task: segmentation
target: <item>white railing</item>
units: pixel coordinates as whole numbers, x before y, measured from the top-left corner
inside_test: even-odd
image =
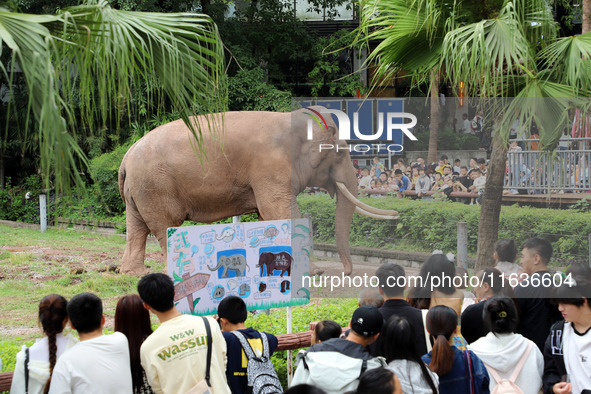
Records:
[[[587,191],[591,190],[590,174],[591,150],[558,150],[552,153],[548,153],[540,151],[508,151],[508,162],[504,188],[509,189],[526,190],[528,194],[540,194],[546,191],[560,191],[573,193],[579,191]]]

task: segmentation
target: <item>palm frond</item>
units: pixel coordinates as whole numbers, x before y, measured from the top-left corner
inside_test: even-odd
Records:
[[[358,31],[362,33],[365,40],[379,42],[376,48],[372,50],[367,60],[368,64],[375,61],[378,65],[375,76],[375,82],[380,79],[402,70],[412,75],[427,75],[438,62],[445,25],[444,15],[436,6],[438,2],[422,0],[410,1],[398,0],[385,2],[377,0],[371,0],[362,4],[362,14],[360,27]]]
[[[35,120],[40,148],[41,162],[41,171],[48,187],[51,174],[55,179],[55,183],[63,186],[82,181],[78,172],[79,164],[78,159],[85,160],[75,140],[68,134],[65,121],[61,114],[59,93],[51,58],[50,43],[52,39],[50,32],[46,26],[59,21],[59,17],[19,14],[0,10],[0,41],[5,43],[11,51],[10,66],[11,77],[7,77],[7,69],[3,64],[2,69],[9,83],[14,81],[14,73],[17,68],[21,71],[27,86],[29,99],[27,119],[31,113]],[[25,130],[23,136],[27,137],[29,121],[24,124]]]
[[[547,74],[548,79],[572,86],[575,95],[582,91],[591,89],[591,33],[587,33],[579,35],[560,38],[555,40],[538,54],[538,61],[544,63],[546,67],[550,72]]]
[[[523,88],[514,98],[509,100],[503,109],[503,114],[499,129],[503,138],[507,140],[509,136],[509,130],[514,119],[519,118],[521,126],[529,130],[534,119],[539,131],[540,141],[544,150],[553,150],[557,145],[564,129],[569,121],[569,110],[573,108],[582,108],[589,100],[573,96],[573,90],[571,86],[552,82],[540,77],[532,77],[523,77],[530,80],[522,84]]]
[[[226,94],[223,79],[223,50],[216,26],[208,16],[188,13],[163,14],[122,11],[111,8],[106,0],[97,0],[81,6],[73,7],[56,16],[27,15],[0,9],[0,50],[6,45],[12,52],[10,65],[1,64],[0,71],[10,83],[14,83],[14,70],[20,66],[29,91],[29,110],[34,116],[40,144],[42,172],[47,185],[53,175],[57,190],[65,189],[74,181],[80,182],[79,172],[85,167],[86,159],[76,140],[76,131],[104,129],[109,121],[115,120],[116,125],[132,107],[132,91],[142,88],[146,93],[147,107],[158,107],[164,98],[170,101],[173,111],[177,111],[200,142],[202,126],[190,121],[190,116],[199,113],[219,112],[226,108]],[[76,125],[77,114],[83,123]]]
[[[476,95],[494,97],[507,88],[507,76],[523,72],[523,67],[530,68],[535,68],[533,49],[525,36],[510,2],[496,19],[484,20],[461,27],[448,33],[444,40],[442,50],[441,65],[446,67],[446,74],[454,86],[459,86],[460,82],[464,82],[468,88],[468,95]]]

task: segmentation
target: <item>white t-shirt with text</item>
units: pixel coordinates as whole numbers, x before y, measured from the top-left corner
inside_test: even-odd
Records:
[[[49,394],[77,393],[82,394],[106,393],[115,394],[133,394],[129,352],[127,338],[121,332],[116,332],[110,335],[103,335],[99,337],[83,341],[66,351],[58,360],[54,369]]]

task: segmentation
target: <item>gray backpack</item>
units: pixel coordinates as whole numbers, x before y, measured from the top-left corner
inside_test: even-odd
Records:
[[[255,354],[250,344],[240,331],[231,331],[238,339],[248,359],[247,371],[248,391],[254,394],[272,394],[283,393],[283,389],[274,367],[270,359],[268,340],[266,334],[260,332],[262,344],[262,355],[258,356]]]

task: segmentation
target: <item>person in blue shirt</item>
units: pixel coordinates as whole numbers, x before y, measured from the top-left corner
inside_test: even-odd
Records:
[[[402,199],[402,192],[409,189],[410,185],[410,181],[408,177],[404,175],[400,169],[396,169],[395,172],[395,176],[396,184],[398,188],[398,197]]]
[[[439,377],[439,394],[489,394],[489,375],[483,363],[471,350],[461,351],[453,343],[453,335],[457,329],[458,316],[454,310],[444,305],[439,305],[430,309],[426,317],[426,328],[434,342],[432,350],[428,354],[423,356],[422,360],[429,365],[431,371],[435,372]]]

